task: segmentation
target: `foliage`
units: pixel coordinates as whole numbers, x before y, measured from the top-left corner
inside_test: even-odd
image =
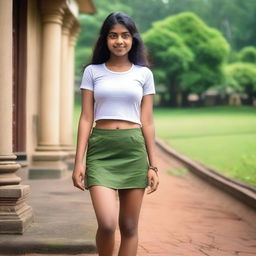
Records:
[[[77,49],[75,55],[76,53],[76,63],[75,61],[76,67],[76,74],[79,76],[81,76],[83,69],[86,63],[91,58],[92,50],[90,47],[82,47],[84,48],[79,48]]]
[[[220,30],[233,48],[237,50],[247,45],[256,45],[256,35],[255,31],[256,21],[256,0],[250,0],[243,1],[239,0],[161,0],[148,0],[146,5],[144,1],[138,0],[120,0],[118,1],[130,7],[132,11],[130,14],[136,21],[139,25],[141,32],[144,32],[150,28],[152,23],[158,20],[164,19],[165,17],[187,11],[194,12],[210,26]]]
[[[244,1],[238,0],[209,0],[208,3],[207,9],[201,17],[210,25],[220,30],[229,42],[234,49],[238,50],[247,45],[256,45],[256,37],[254,32],[256,23],[256,2],[253,0],[248,0]]]
[[[160,69],[164,69],[165,73],[175,73],[185,71],[189,68],[189,62],[193,61],[193,54],[190,50],[184,43],[180,37],[175,33],[167,30],[167,29],[159,27],[156,32],[154,28],[145,33],[143,37],[148,47],[150,55],[152,55],[153,59],[153,63]],[[169,64],[172,63],[172,65]]]
[[[177,105],[175,93],[179,91],[187,93],[192,92],[201,93],[214,84],[219,83],[223,80],[222,65],[226,62],[229,49],[229,45],[223,37],[217,30],[210,28],[199,18],[194,14],[189,12],[167,17],[166,19],[153,23],[153,27],[146,32],[143,37],[151,55],[154,63],[154,68],[157,70],[161,69],[166,74],[161,76],[166,78],[165,83],[171,95],[171,105]]]
[[[256,64],[256,48],[252,46],[248,46],[246,47],[245,47],[240,51],[238,55],[238,59],[242,62],[245,62],[252,63]]]
[[[255,92],[256,94],[256,65],[248,63],[234,63],[225,67],[225,69],[227,76],[227,82],[235,91],[242,92],[240,91],[245,92],[250,96],[252,96]]]
[[[184,167],[180,167],[180,168],[167,169],[166,172],[167,173],[171,175],[179,177],[183,177],[187,175],[188,173],[188,169]]]

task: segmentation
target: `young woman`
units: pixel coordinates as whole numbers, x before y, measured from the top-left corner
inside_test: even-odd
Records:
[[[143,197],[146,187],[148,195],[157,189],[159,183],[154,145],[155,131],[152,113],[155,90],[153,75],[149,68],[142,41],[134,22],[129,16],[123,13],[111,13],[105,20],[100,31],[99,37],[95,45],[91,63],[85,68],[80,88],[82,92],[82,110],[79,123],[75,164],[72,177],[74,186],[82,190],[89,189],[98,224],[98,228],[96,236],[96,245],[100,256],[109,256],[113,255],[115,230],[118,221],[121,235],[121,243],[118,256],[135,256],[137,252],[138,240],[138,221]],[[84,167],[83,161],[86,148],[86,166]],[[118,192],[119,204],[119,215],[116,197]],[[95,120],[96,126],[92,127]]]

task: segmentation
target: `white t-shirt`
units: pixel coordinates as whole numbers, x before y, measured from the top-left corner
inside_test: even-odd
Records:
[[[114,119],[125,120],[140,124],[141,125],[140,117],[141,109],[140,109],[142,97],[148,94],[155,94],[155,88],[153,74],[149,68],[133,64],[129,71],[121,72],[117,72],[109,70],[104,63],[102,64],[91,64],[86,67],[84,71],[80,87],[80,89],[87,89],[94,92],[94,121],[101,119]]]

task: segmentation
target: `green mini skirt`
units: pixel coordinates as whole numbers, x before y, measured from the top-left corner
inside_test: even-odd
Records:
[[[85,188],[88,189],[92,186],[99,185],[115,189],[146,188],[147,186],[148,158],[143,134],[141,128],[119,129],[100,129],[94,127],[89,137],[86,155],[86,163]]]

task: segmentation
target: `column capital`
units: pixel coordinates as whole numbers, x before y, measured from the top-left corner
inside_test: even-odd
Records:
[[[69,44],[72,46],[74,46],[76,42],[77,37],[81,30],[81,26],[76,20],[73,24],[72,29],[71,27],[70,33]]]
[[[64,12],[65,5],[65,1],[61,0],[53,0],[55,1],[49,0],[40,0],[40,8],[41,10],[43,23],[56,23],[61,25],[62,23]]]
[[[75,21],[75,20],[74,16],[69,12],[67,10],[63,18],[62,31],[63,34],[69,35],[70,33],[70,31]]]

